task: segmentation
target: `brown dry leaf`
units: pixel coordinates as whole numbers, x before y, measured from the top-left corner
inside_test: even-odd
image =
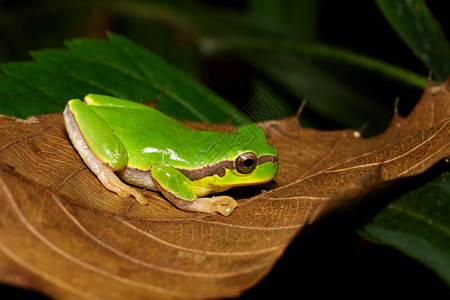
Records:
[[[184,212],[176,209],[158,193],[149,191],[144,192],[151,200],[149,206],[143,207],[107,191],[86,167],[71,145],[66,135],[61,114],[44,115],[22,120],[6,117],[0,119],[0,281],[35,289],[56,298],[72,299],[207,298],[236,296],[257,283],[268,273],[294,236],[307,225],[317,221],[325,214],[357,205],[362,196],[400,177],[411,176],[422,172],[440,160],[450,155],[449,139],[450,127],[450,80],[440,86],[428,86],[415,110],[406,118],[395,116],[389,128],[381,135],[363,140],[357,132],[349,130],[329,132],[300,128],[295,117],[262,123],[270,142],[280,152],[280,170],[274,185],[266,192],[249,188],[235,191],[236,195],[241,195],[240,205],[230,217]],[[191,123],[194,128],[219,128]],[[253,193],[252,197],[241,198],[247,192]]]

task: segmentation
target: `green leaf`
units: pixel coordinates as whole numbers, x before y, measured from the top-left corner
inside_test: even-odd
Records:
[[[419,188],[402,196],[388,205],[367,224],[357,231],[364,237],[374,242],[390,246],[421,262],[441,277],[450,286],[450,172],[446,172]]]
[[[414,53],[433,73],[437,78],[443,81],[450,75],[450,47],[441,29],[439,24],[434,18],[423,0],[399,0],[395,1],[389,0],[377,0],[376,2],[384,16],[402,39],[411,49]]]
[[[234,116],[246,120],[245,116],[230,104],[215,94],[207,88],[162,59],[120,35],[109,34],[110,41],[98,40],[76,39],[67,42],[68,49],[54,50],[41,50],[31,54],[36,61],[26,62],[10,63],[3,65],[4,74],[0,75],[0,113],[23,118],[32,115],[50,113],[62,111],[67,101],[73,98],[82,98],[89,93],[100,93],[137,101],[146,101],[153,100],[168,86],[167,90],[158,103],[158,107],[162,111],[180,119],[200,121],[208,123],[213,122],[224,122]]]

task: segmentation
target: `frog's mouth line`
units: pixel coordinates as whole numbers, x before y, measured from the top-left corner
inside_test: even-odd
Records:
[[[189,169],[177,168],[177,170],[184,174],[188,178],[192,181],[198,180],[203,178],[208,177],[215,175],[222,177],[226,175],[226,169],[236,170],[235,160],[225,160],[211,165],[207,165],[203,167],[196,169]],[[269,162],[274,163],[274,164],[278,162],[278,156],[270,155],[261,155],[257,160],[257,166]]]

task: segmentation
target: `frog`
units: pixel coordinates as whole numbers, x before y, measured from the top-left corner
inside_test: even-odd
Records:
[[[148,205],[148,198],[143,195],[143,189],[159,192],[178,209],[189,212],[218,213],[224,216],[229,216],[239,204],[233,197],[222,193],[232,188],[265,184],[274,180],[279,168],[279,158],[277,150],[268,144],[264,131],[256,124],[245,124],[230,132],[222,132],[210,130],[195,130],[158,110],[145,104],[107,95],[89,94],[83,100],[73,99],[67,102],[63,114],[66,131],[72,144],[88,168],[95,174],[102,185],[108,190],[122,197],[133,197],[138,204]]]

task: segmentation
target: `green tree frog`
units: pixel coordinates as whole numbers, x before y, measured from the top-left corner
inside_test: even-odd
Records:
[[[277,151],[268,144],[261,128],[252,124],[242,126],[232,133],[193,130],[153,108],[139,103],[103,95],[89,94],[84,100],[74,99],[69,101],[63,113],[67,132],[72,143],[85,163],[107,189],[125,197],[133,196],[139,204],[145,205],[149,202],[134,186],[161,192],[168,200],[181,210],[197,212],[218,213],[227,216],[236,208],[237,203],[232,197],[224,195],[213,197],[204,197],[209,194],[222,192],[234,187],[261,184],[266,183],[274,179],[279,167]]]

